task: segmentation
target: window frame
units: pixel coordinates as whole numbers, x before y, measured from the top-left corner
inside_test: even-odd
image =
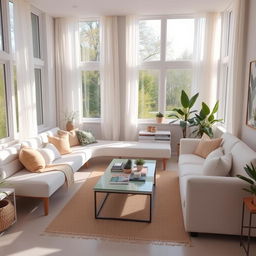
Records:
[[[159,70],[159,75],[158,98],[158,111],[162,113],[166,113],[166,76],[167,70],[172,69],[192,69],[192,60],[166,60],[166,53],[167,31],[167,19],[194,19],[198,16],[190,14],[185,15],[172,15],[150,16],[142,16],[138,17],[138,22],[142,20],[160,20],[161,27],[160,30],[160,61],[150,61],[138,63],[137,68],[138,74],[140,70],[148,70],[152,69],[155,70]],[[152,123],[153,119],[141,118],[140,119],[138,115],[137,119],[139,123]],[[194,23],[194,37],[196,32],[196,23]],[[136,54],[139,55],[139,53]],[[192,87],[191,90],[192,92]]]
[[[219,108],[217,115],[218,118],[222,118],[223,122],[218,125],[226,128],[227,125],[226,118],[228,114],[228,94],[230,86],[230,77],[229,72],[231,64],[229,59],[232,44],[233,26],[233,11],[232,6],[230,6],[222,12],[221,17],[221,40],[220,53],[219,70],[219,74],[217,90],[217,95],[220,102],[222,103]]]
[[[79,46],[79,57],[80,67],[79,71],[81,76],[81,92],[82,90],[82,85],[83,87],[82,80],[82,72],[85,71],[98,71],[101,77],[101,63],[100,65],[101,53],[100,56],[99,61],[82,61],[81,58],[81,49]],[[101,43],[101,29],[100,18],[98,17],[87,17],[89,18],[84,18],[79,20],[79,24],[83,22],[89,22],[98,21],[99,23],[100,32],[99,35],[99,40]],[[83,116],[83,106],[82,108],[82,122],[91,123],[100,123],[101,121],[101,117],[98,118],[86,117]],[[79,34],[79,45],[80,43],[80,32]],[[82,100],[83,100],[83,94],[81,93]],[[101,108],[100,111],[102,114]],[[101,50],[101,45],[100,48]],[[101,78],[100,81],[101,83]]]

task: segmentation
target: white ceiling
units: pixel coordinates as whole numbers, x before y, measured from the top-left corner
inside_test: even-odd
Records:
[[[210,11],[218,11],[222,10],[228,6],[228,3],[232,0],[29,0],[33,5],[39,9],[46,12],[51,15],[55,17],[66,16],[79,16],[84,17],[88,16],[111,15],[120,15],[135,14],[146,15],[169,14],[177,14],[192,13]]]

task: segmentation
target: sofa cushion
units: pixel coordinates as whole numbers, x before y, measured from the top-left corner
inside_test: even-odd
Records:
[[[179,165],[179,176],[182,177],[189,175],[203,175],[202,172],[202,165],[196,164],[181,164],[183,165]]]
[[[235,144],[239,142],[240,140],[235,136],[229,133],[224,133],[221,137],[223,140],[221,146],[224,148],[224,152],[225,154],[230,153]]]
[[[241,141],[239,141],[239,142],[235,144],[231,150],[231,151],[233,158],[233,162],[231,174],[232,176],[236,176],[238,174],[242,175],[246,175],[245,170],[244,172],[244,167],[248,164],[253,163],[256,167],[256,152],[254,151],[243,142]]]
[[[209,154],[205,160],[209,160],[213,158],[220,157],[222,157],[224,154],[223,148],[221,147],[220,147],[216,149]]]
[[[183,154],[179,156],[179,164],[197,164],[202,165],[204,163],[205,159],[201,157],[194,154]]]
[[[225,155],[218,156],[212,157],[214,156],[207,157],[203,165],[203,171],[202,169],[203,175],[212,176],[227,176],[230,171],[232,164],[232,155],[233,154],[229,153]]]
[[[85,145],[83,146],[90,144],[95,143],[97,142],[95,138],[91,132],[87,131],[77,130],[76,133],[80,145]]]
[[[61,135],[65,135],[67,134],[69,138],[69,142],[71,147],[76,146],[80,144],[76,134],[76,130],[78,129],[75,129],[70,131],[58,130],[58,135],[63,136]]]
[[[67,134],[66,135],[58,136],[48,136],[48,138],[49,142],[53,144],[58,150],[62,155],[71,153],[72,152],[70,146],[69,142],[69,138]]]
[[[11,184],[11,188],[15,188],[15,194],[19,195],[20,196],[45,197],[49,197],[61,186],[65,183],[65,176],[62,172],[58,171],[47,172],[43,173],[31,173],[24,169],[18,172],[17,172],[6,180],[6,185]]]
[[[39,152],[35,149],[28,147],[22,147],[19,153],[19,159],[20,161],[28,171],[35,172],[36,172],[41,169],[45,168],[45,166],[46,164],[44,159],[40,152]]]
[[[53,144],[49,143],[47,143],[43,148],[39,148],[38,151],[41,153],[45,160],[46,164],[46,165],[50,164],[56,159],[60,158],[61,156],[60,152],[57,149]]]
[[[212,139],[211,140],[202,138],[197,147],[194,153],[199,156],[205,158],[207,157],[209,153],[210,153],[214,150],[219,147],[222,141],[222,138]]]

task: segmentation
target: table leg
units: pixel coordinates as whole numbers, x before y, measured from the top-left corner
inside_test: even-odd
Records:
[[[244,219],[244,204],[243,202],[242,215],[241,226],[240,241],[240,246],[242,246],[243,240],[243,233]]]

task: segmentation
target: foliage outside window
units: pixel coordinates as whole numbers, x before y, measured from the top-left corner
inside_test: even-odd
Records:
[[[99,65],[100,57],[100,24],[98,20],[91,20],[89,21],[82,21],[79,23],[80,43],[80,54],[81,66],[82,88],[83,116],[85,118],[100,118],[101,114],[101,107],[100,84],[100,63]]]
[[[138,93],[139,97],[138,116],[141,119],[152,119],[157,112],[168,114],[172,108],[178,106],[179,99],[182,89],[190,96],[192,80],[192,60],[194,44],[194,35],[195,25],[194,18],[169,18],[163,17],[158,19],[143,19],[139,20],[139,34],[138,57],[140,62],[138,67],[139,73],[139,80]]]

